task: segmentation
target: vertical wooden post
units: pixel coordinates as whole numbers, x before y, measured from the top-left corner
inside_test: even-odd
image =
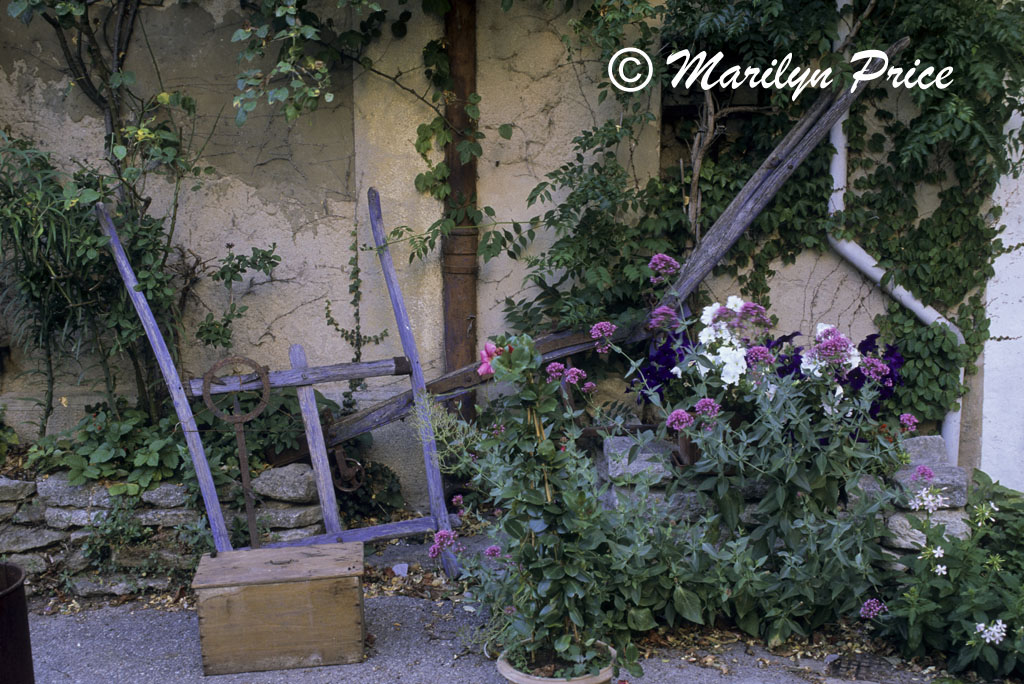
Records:
[[[371,187],[368,192],[369,214],[375,243],[390,297],[403,349],[411,365],[413,396],[423,450],[431,514],[434,520],[436,530],[450,530],[450,527],[437,455],[437,450],[428,407],[430,396],[426,389],[425,381],[411,324],[398,283],[397,275],[388,249],[384,231],[378,191]],[[442,564],[449,577],[457,577],[460,571],[457,561],[451,551],[445,551],[442,556]]]
[[[130,298],[139,316],[171,396],[191,457],[208,517],[216,549],[220,551],[232,550],[213,480],[194,418],[173,360],[150,308],[143,294],[137,290],[138,282],[109,214],[103,203],[97,203],[95,207],[101,226],[110,239],[110,246],[115,262],[127,289]]]
[[[455,129],[452,141],[446,146],[445,157],[450,173],[449,180],[451,191],[446,201],[446,211],[450,214],[461,211],[461,218],[448,236],[442,237],[442,257],[445,371],[450,372],[475,361],[477,344],[477,318],[478,231],[474,217],[477,204],[477,161],[475,157],[463,164],[457,149],[460,142],[469,139],[466,133],[476,129],[465,108],[477,87],[476,0],[452,0],[450,9],[445,15],[445,38],[451,69],[453,97],[445,106],[445,116]],[[472,411],[473,404],[470,396],[463,405],[463,415]]]
[[[316,405],[315,394],[312,386],[306,385],[296,388],[305,427],[305,431],[319,497],[324,519],[326,534],[339,534],[342,528],[322,430]],[[290,363],[294,370],[306,369],[308,365],[303,347],[299,344],[293,344],[289,350]]]

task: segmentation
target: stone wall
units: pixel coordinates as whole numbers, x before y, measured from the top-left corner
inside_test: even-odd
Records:
[[[894,474],[894,485],[910,496],[924,485],[914,477],[918,467],[927,466],[935,474],[931,484],[939,490],[946,503],[932,515],[932,522],[945,524],[948,534],[962,539],[970,535],[966,511],[969,477],[965,468],[949,465],[942,436],[923,436],[906,439],[905,446],[911,461]],[[672,475],[668,467],[674,446],[665,442],[655,442],[644,446],[630,463],[627,456],[634,442],[630,437],[613,437],[605,440],[602,454],[598,456],[596,463],[599,479],[609,484],[604,505],[614,507],[619,497],[631,497],[631,483],[640,476],[647,481],[654,496],[662,500]],[[895,510],[886,513],[886,524],[892,536],[883,539],[883,545],[898,555],[920,547],[923,537],[909,525],[910,516],[923,517],[923,511],[911,511],[904,502]],[[691,523],[712,512],[711,508],[702,506],[695,491],[678,491],[668,502],[669,513]],[[747,505],[741,521],[749,520],[765,492],[755,485],[743,492]],[[860,484],[865,493],[880,486],[872,478]]]
[[[83,552],[83,544],[90,540],[98,542],[97,529],[115,507],[115,500],[101,484],[70,486],[67,473],[57,473],[27,482],[0,477],[0,558],[17,565],[27,572],[26,590],[32,594],[42,580],[63,582],[63,589],[80,596],[123,595],[143,589],[160,590],[169,587],[169,570],[190,570],[198,560],[198,552],[183,550],[173,535],[178,528],[200,521],[201,513],[189,504],[186,488],[177,484],[163,484],[142,494],[138,505],[128,514],[144,528],[153,541],[116,549],[111,560],[116,572],[99,575]],[[322,516],[311,466],[296,464],[267,471],[253,481],[253,488],[260,502],[256,510],[264,541],[287,541],[323,533]],[[225,511],[230,528],[233,518],[244,519],[242,511]]]

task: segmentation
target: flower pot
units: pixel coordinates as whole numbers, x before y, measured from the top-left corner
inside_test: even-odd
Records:
[[[26,599],[24,588],[25,572],[14,564],[0,563],[0,684],[33,684],[35,680],[32,660]]]
[[[586,675],[570,678],[552,678],[536,676],[520,672],[511,666],[503,652],[498,658],[497,665],[498,672],[511,684],[608,684],[614,676],[614,662],[617,654],[614,648],[602,642],[595,642],[608,650],[611,656],[611,663],[596,675]]]

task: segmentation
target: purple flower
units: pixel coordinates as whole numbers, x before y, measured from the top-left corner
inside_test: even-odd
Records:
[[[889,375],[890,371],[889,366],[882,360],[871,357],[866,357],[862,359],[861,366],[864,375],[869,378],[877,382],[882,382],[883,378]]]
[[[454,507],[458,508],[463,505],[463,495],[459,494],[452,497],[451,502]]]
[[[593,325],[590,331],[591,338],[597,340],[596,349],[598,353],[606,353],[610,351],[610,347],[608,341],[617,329],[617,326],[607,321],[602,321]]]
[[[592,382],[586,382],[581,388],[584,393],[589,394],[596,392],[597,388],[596,384]]]
[[[586,380],[586,373],[581,369],[573,367],[565,370],[564,378],[566,383],[576,385],[582,380]]]
[[[883,602],[876,598],[866,600],[860,610],[860,616],[865,619],[871,619],[876,617],[882,613],[888,612],[888,608]]]
[[[908,413],[900,414],[899,420],[905,432],[912,432],[916,431],[919,420],[912,414]]]
[[[496,545],[491,545],[484,550],[484,555],[489,558],[498,558],[501,554],[501,548]]]
[[[759,364],[769,365],[774,363],[775,359],[767,347],[759,345],[748,349],[746,355],[746,359],[748,366],[753,366]]]
[[[929,483],[934,477],[934,473],[928,466],[920,465],[916,469],[914,474],[911,478],[912,482],[919,480],[919,479]]]
[[[548,375],[547,382],[551,382],[561,378],[565,371],[565,365],[559,362],[552,362],[545,368]]]
[[[708,419],[712,419],[718,415],[722,407],[714,400],[706,397],[698,401],[694,407],[694,412]]]
[[[694,418],[684,410],[680,409],[676,409],[670,414],[666,421],[667,426],[673,430],[680,431],[689,427],[694,424]]]
[[[679,318],[675,310],[671,307],[663,305],[654,309],[646,326],[652,330],[663,328],[673,328],[679,325]]]
[[[665,280],[666,276],[675,275],[680,269],[680,264],[673,258],[663,253],[659,253],[652,256],[647,266],[657,274],[649,279],[652,284],[659,284]]]

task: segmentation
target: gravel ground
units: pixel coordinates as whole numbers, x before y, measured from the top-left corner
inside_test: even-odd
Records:
[[[467,645],[464,636],[481,624],[480,616],[463,610],[461,604],[398,596],[366,599],[365,606],[368,633],[375,637],[366,661],[361,664],[204,677],[202,672],[196,612],[184,609],[174,612],[145,607],[139,602],[88,610],[72,615],[30,615],[30,627],[37,682],[44,684],[86,683],[121,684],[198,682],[264,684],[285,682],[306,683],[357,682],[361,684],[505,684],[492,662]],[[837,684],[841,681],[823,677],[821,662],[805,660],[799,663],[736,643],[716,660],[729,671],[687,663],[680,652],[665,651],[644,662],[645,675],[641,678],[625,677],[630,683],[657,684],[804,684],[809,681]]]

